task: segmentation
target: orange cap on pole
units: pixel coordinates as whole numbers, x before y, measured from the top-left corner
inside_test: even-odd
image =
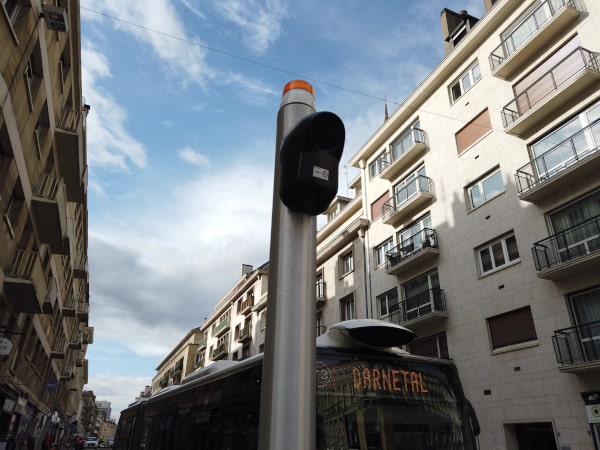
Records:
[[[284,94],[288,91],[294,89],[302,89],[308,91],[310,94],[314,96],[314,90],[311,84],[303,80],[295,80],[288,82],[285,86],[282,93]]]

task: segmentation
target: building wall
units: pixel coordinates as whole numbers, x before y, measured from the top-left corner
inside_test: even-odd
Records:
[[[43,16],[42,2],[33,0],[29,2],[3,2],[0,10],[0,197],[0,337],[10,341],[12,348],[0,368],[1,401],[8,406],[16,402],[13,421],[9,406],[0,414],[0,434],[21,440],[27,433],[38,439],[50,431],[56,437],[66,437],[79,416],[82,388],[87,381],[86,349],[93,331],[88,325],[89,301],[89,282],[87,268],[87,223],[85,121],[89,106],[83,104],[81,93],[79,2],[57,2],[65,13],[67,30],[56,31]]]

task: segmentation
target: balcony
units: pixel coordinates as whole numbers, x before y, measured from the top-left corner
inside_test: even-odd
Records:
[[[51,277],[47,279],[47,289],[43,304],[42,309],[43,314],[53,314],[54,310],[54,305],[56,304],[58,292],[58,288],[57,283],[55,278]]]
[[[600,77],[600,63],[599,54],[579,47],[568,55],[550,70],[505,106],[501,112],[504,127],[506,132],[517,136],[521,136],[531,131],[553,114],[568,106],[577,95],[588,94],[597,88]]]
[[[555,280],[571,276],[584,271],[590,271],[600,267],[600,215],[535,243],[532,249],[534,262],[539,278]]]
[[[245,325],[244,327],[240,329],[239,335],[237,341],[240,343],[246,342],[251,340],[252,338],[252,329],[251,325]]]
[[[51,248],[53,254],[69,255],[69,242],[67,230],[66,201],[64,186],[61,178],[43,173],[33,194],[31,205],[35,228],[42,242],[48,244]]]
[[[65,359],[68,343],[65,335],[59,330],[54,340],[50,353],[50,358],[55,359]]]
[[[198,352],[203,351],[207,346],[207,336],[205,336],[199,340],[198,345]]]
[[[219,337],[229,330],[231,321],[230,317],[225,317],[227,318],[222,319],[219,323],[213,326],[212,335],[215,337]]]
[[[592,322],[555,331],[552,339],[557,360],[560,365],[560,370],[564,372],[579,372],[600,371],[600,321]]]
[[[56,138],[57,151],[59,155],[58,162],[58,168],[60,175],[64,180],[66,187],[66,193],[69,201],[81,203],[85,200],[85,189],[87,172],[87,168],[85,164],[85,148],[83,140],[83,113],[67,108],[63,108],[61,116],[57,119]]]
[[[427,138],[426,134],[423,130],[416,128],[412,128],[408,134],[409,139],[401,145],[391,148],[388,154],[389,161],[384,169],[380,173],[380,177],[388,180],[396,177],[405,170],[419,157],[424,153],[427,148]]]
[[[239,307],[238,314],[243,315],[245,315],[251,312],[252,308],[254,305],[254,296],[248,296],[244,301],[240,303]]]
[[[94,331],[94,327],[84,327],[82,342],[84,345],[93,344]]]
[[[388,318],[389,321],[413,329],[419,328],[425,326],[445,320],[448,316],[446,307],[444,291],[439,289],[431,289],[423,293],[410,298],[398,304],[397,309],[391,312]]]
[[[88,260],[87,255],[79,254],[74,258],[73,267],[73,277],[80,279],[87,279],[88,271]]]
[[[501,43],[489,56],[490,67],[493,75],[502,79],[507,79],[515,72],[527,66],[530,61],[539,53],[544,50],[552,39],[560,35],[566,26],[577,18],[581,12],[574,0],[545,0],[522,20],[521,24],[509,35],[504,38]]]
[[[421,268],[437,258],[439,253],[437,234],[434,229],[425,228],[407,239],[397,246],[393,248],[386,253],[386,273],[390,275],[399,275],[406,271],[413,272]]]
[[[69,346],[70,349],[79,350],[81,350],[83,342],[82,338],[82,334],[79,332],[74,332],[70,339]]]
[[[433,198],[433,181],[426,176],[420,175],[395,192],[393,197],[382,205],[382,219],[384,223],[395,226],[411,217],[431,202]]]
[[[77,298],[74,294],[70,293],[72,294],[68,294],[66,301],[64,302],[62,310],[63,316],[68,317],[75,317],[76,315],[78,300]]]
[[[226,341],[214,348],[211,354],[211,358],[213,361],[216,360],[222,359],[228,356],[228,351],[229,345],[228,341]]]
[[[47,295],[46,277],[38,253],[24,250],[17,250],[13,264],[6,275],[4,282],[4,296],[15,312],[39,314],[43,312],[43,304]]]
[[[316,297],[317,307],[322,307],[324,304],[326,300],[326,284],[322,278],[319,278],[316,282]]]
[[[77,305],[76,316],[80,322],[84,322],[87,323],[89,319],[89,303],[84,301],[79,301]]]
[[[590,125],[552,148],[529,163],[518,169],[515,176],[519,199],[534,203],[563,192],[569,191],[573,184],[583,179],[587,179],[596,175],[600,169],[600,148],[595,137],[600,135],[600,118]]]

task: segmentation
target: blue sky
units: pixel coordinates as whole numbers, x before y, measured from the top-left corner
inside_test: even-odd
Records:
[[[302,0],[149,0],[142,2],[115,0],[81,0],[83,96],[92,109],[88,117],[90,325],[94,327],[94,344],[88,347],[89,381],[85,388],[93,390],[98,400],[112,401],[114,419],[151,381],[157,366],[190,329],[201,325],[214,306],[239,277],[242,264],[260,265],[268,260],[272,205],[276,118],[283,87],[292,79],[305,78],[314,86],[318,110],[334,111],[344,122],[347,135],[340,173],[340,195],[348,195],[346,184],[358,174],[355,168],[345,168],[346,162],[384,121],[384,98],[391,114],[445,56],[439,16],[444,7],[457,11],[465,9],[478,18],[483,14],[483,0],[430,0],[422,3],[405,0]]]

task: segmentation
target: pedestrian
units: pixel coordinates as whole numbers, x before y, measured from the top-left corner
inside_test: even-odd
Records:
[[[83,450],[84,446],[84,442],[81,436],[77,436],[75,443],[75,449],[78,450]]]

